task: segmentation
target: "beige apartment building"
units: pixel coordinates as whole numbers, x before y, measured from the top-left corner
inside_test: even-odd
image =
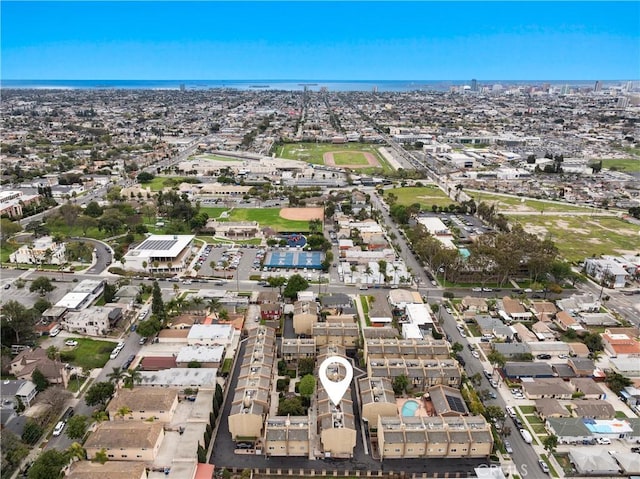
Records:
[[[378,421],[378,446],[381,460],[392,458],[478,458],[487,457],[491,454],[493,443],[490,424],[481,416],[453,417],[425,417],[416,416],[412,417],[380,417]]]
[[[380,416],[385,417],[398,415],[398,408],[393,390],[391,381],[387,378],[370,378],[366,377],[359,380],[360,395],[362,407],[361,416],[366,421],[369,428],[376,427]]]
[[[461,382],[462,375],[459,364],[456,360],[450,359],[428,359],[424,360],[418,359],[388,358],[370,359],[367,362],[367,372],[369,377],[376,378],[389,378],[392,380],[400,375],[404,375],[410,380],[410,385],[414,390],[425,391],[430,387],[442,384],[454,388],[459,389]]]
[[[137,421],[108,421],[100,423],[95,431],[91,433],[84,445],[88,459],[93,459],[97,453],[105,448],[108,460],[121,461],[141,461],[150,462],[154,460],[164,437],[164,425],[159,422]]]
[[[262,326],[252,330],[249,334],[236,389],[228,419],[229,428],[233,441],[240,437],[257,439],[262,437],[263,424],[269,411],[270,402],[271,384],[274,373],[275,355],[275,334],[274,329]]]
[[[268,418],[265,424],[264,445],[265,454],[268,456],[308,456],[311,448],[311,423],[308,416],[274,416]]]
[[[318,431],[320,435],[322,451],[325,457],[346,458],[352,457],[356,442],[356,427],[353,412],[353,404],[351,400],[351,388],[348,388],[338,406],[334,405],[328,396],[322,385],[319,385],[317,395],[317,421]]]
[[[359,339],[359,334],[358,325],[354,323],[324,323],[315,323],[312,328],[312,335],[316,342],[317,347],[333,344],[341,345],[347,349],[355,349]]]
[[[145,479],[148,477],[146,469],[146,464],[142,462],[120,461],[110,461],[100,464],[99,462],[81,461],[72,463],[70,467],[69,472],[64,479]]]
[[[178,404],[178,390],[167,388],[137,387],[132,389],[127,388],[119,389],[114,397],[109,403],[106,410],[111,420],[135,420],[139,421],[150,420],[154,420],[170,424]],[[128,414],[121,414],[128,409]]]
[[[423,359],[447,359],[451,357],[449,343],[445,340],[438,340],[427,337],[423,339],[377,339],[379,338],[366,339],[364,345],[364,356],[365,360],[371,359],[388,358]]]
[[[300,359],[311,358],[316,358],[316,343],[314,338],[282,338],[281,355],[284,361],[286,361],[288,366],[296,366]]]
[[[319,314],[319,305],[314,301],[297,301],[294,303],[293,322],[293,327],[296,335],[311,335],[313,325],[318,322]]]

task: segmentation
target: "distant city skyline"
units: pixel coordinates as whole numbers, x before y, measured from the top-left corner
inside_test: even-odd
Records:
[[[1,6],[1,74],[3,80],[94,79],[117,80],[217,80],[288,79],[331,80],[479,80],[619,80],[640,78],[640,2],[237,2],[60,2],[2,1]]]

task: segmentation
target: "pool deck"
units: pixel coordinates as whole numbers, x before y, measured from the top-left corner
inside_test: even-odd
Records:
[[[426,401],[422,398],[399,398],[395,400],[398,410],[399,415],[402,416],[402,411],[404,404],[408,401],[413,401],[418,403],[418,408],[413,416],[420,416],[424,417],[433,416],[435,412],[432,405],[430,401]]]

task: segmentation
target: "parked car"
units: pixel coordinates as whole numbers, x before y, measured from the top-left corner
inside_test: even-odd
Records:
[[[596,439],[597,443],[601,445],[609,445],[611,444],[611,440],[609,438],[605,437],[600,437]]]
[[[541,459],[537,461],[540,467],[544,473],[549,473],[549,468],[547,464]]]
[[[70,339],[71,340],[66,340],[64,344],[66,345],[64,346],[74,347],[78,345],[78,341]]]
[[[505,440],[504,443],[505,449],[508,454],[513,454],[513,450],[510,444],[510,442]]]
[[[545,360],[551,359],[552,356],[549,354],[539,354],[535,357],[538,359]]]
[[[62,432],[66,424],[64,421],[59,421],[56,425],[53,431],[53,436],[59,436]]]
[[[58,327],[54,327],[50,332],[49,335],[50,337],[54,337],[58,335],[60,333],[60,329]]]

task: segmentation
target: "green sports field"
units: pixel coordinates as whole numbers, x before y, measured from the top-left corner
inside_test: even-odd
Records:
[[[613,169],[627,173],[640,172],[640,159],[603,159],[602,164],[603,168],[609,169]]]
[[[147,183],[142,183],[142,188],[150,187],[151,191],[156,192],[168,187],[171,188],[178,185],[188,179],[193,179],[193,177],[187,178],[188,177],[171,176],[173,177],[161,176],[156,176],[153,180]]]
[[[358,172],[369,173],[392,171],[391,167],[377,151],[378,145],[359,143],[331,144],[329,143],[287,143],[277,148],[276,153],[276,157],[305,161],[313,164],[324,165],[323,155],[330,152],[337,153],[343,157],[340,161],[346,161],[341,164],[362,164],[364,168],[358,168]],[[363,155],[355,155],[347,161],[348,157],[343,155],[350,152],[367,152],[373,154],[382,167],[378,168],[367,167],[367,162]],[[338,160],[336,157],[336,164],[339,165]],[[355,159],[356,162],[351,162]]]
[[[432,205],[445,206],[456,202],[449,198],[441,189],[434,185],[430,185],[422,187],[411,187],[395,188],[388,191],[394,194],[398,197],[397,203],[406,206],[413,204],[418,202],[423,210],[431,210]]]
[[[280,217],[280,209],[276,208],[235,208],[230,211],[227,221],[257,221],[261,228],[269,227],[279,232],[306,232],[309,228],[309,221],[304,221],[288,220]],[[219,218],[222,208],[212,208],[202,207],[201,211],[206,212],[212,218]]]
[[[336,165],[359,165],[368,166],[368,160],[362,152],[358,151],[340,151],[333,154]]]

